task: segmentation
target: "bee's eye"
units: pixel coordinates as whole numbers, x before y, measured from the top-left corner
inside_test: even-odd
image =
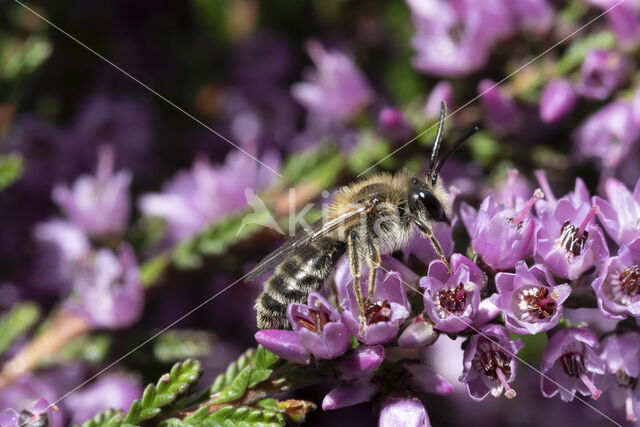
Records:
[[[419,183],[419,182],[418,178],[414,177],[412,178],[411,179],[411,184],[416,185],[420,184]]]
[[[430,218],[436,221],[447,221],[444,211],[440,202],[431,192],[423,190],[419,190],[412,193],[412,198],[415,202],[419,202],[427,213]]]

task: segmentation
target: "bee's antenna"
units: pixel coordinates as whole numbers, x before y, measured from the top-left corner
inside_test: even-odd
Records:
[[[449,149],[440,159],[435,167],[432,177],[432,186],[436,183],[440,170],[450,155],[454,152],[467,140],[476,132],[479,130],[479,126],[475,125],[455,142]]]
[[[427,176],[431,176],[434,169],[435,161],[437,155],[441,144],[445,118],[446,112],[446,105],[444,101],[441,101],[441,109],[439,122],[435,141],[432,150],[429,169]]]

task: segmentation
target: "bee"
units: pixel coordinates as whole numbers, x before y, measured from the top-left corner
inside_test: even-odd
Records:
[[[436,164],[436,159],[441,143],[446,109],[444,101],[441,105],[440,118],[427,175],[422,179],[403,171],[394,174],[381,173],[343,187],[334,192],[332,202],[321,219],[294,237],[259,263],[247,276],[254,279],[275,267],[274,273],[264,284],[263,291],[256,300],[257,325],[260,329],[288,327],[287,306],[291,303],[305,303],[310,293],[321,290],[337,263],[345,253],[348,258],[356,297],[360,313],[361,331],[364,326],[366,308],[371,307],[370,298],[375,293],[377,269],[381,261],[381,255],[402,249],[417,230],[426,236],[445,265],[451,270],[440,244],[432,231],[431,224],[439,222],[450,224],[451,211],[449,196],[439,175],[440,170],[449,156],[477,130],[475,126],[455,142]],[[368,292],[365,300],[360,282],[363,262],[369,266]]]

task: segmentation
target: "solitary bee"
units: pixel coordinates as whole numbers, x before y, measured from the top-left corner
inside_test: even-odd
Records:
[[[340,258],[347,252],[362,324],[364,326],[366,309],[375,290],[377,269],[380,264],[381,254],[389,253],[404,247],[417,229],[427,237],[446,266],[451,269],[439,243],[431,228],[431,223],[438,222],[450,223],[449,195],[439,177],[440,170],[449,156],[479,128],[474,127],[453,144],[436,164],[436,159],[441,143],[446,109],[443,101],[435,142],[432,150],[429,170],[424,180],[404,172],[393,174],[381,173],[338,189],[333,196],[333,202],[322,218],[261,261],[247,277],[254,278],[275,267],[273,275],[265,282],[263,291],[256,301],[257,324],[260,329],[288,327],[286,310],[289,303],[305,303],[310,293],[321,289]],[[369,264],[368,298],[364,300],[360,282],[362,262]]]

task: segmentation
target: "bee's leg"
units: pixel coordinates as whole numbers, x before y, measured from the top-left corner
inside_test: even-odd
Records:
[[[376,288],[377,274],[377,270],[380,265],[380,253],[377,247],[370,238],[368,241],[368,251],[367,256],[369,267],[369,281],[368,294],[367,301],[371,301]]]
[[[350,271],[353,278],[353,286],[359,310],[360,330],[358,335],[362,336],[364,332],[365,320],[365,309],[360,280],[361,272],[359,237],[356,230],[352,230],[348,232],[347,242],[349,259],[350,263]]]
[[[452,275],[453,271],[443,251],[439,242],[432,231],[431,227],[425,225],[424,227],[421,227],[421,231],[430,239],[432,245],[440,258],[447,268]]]

